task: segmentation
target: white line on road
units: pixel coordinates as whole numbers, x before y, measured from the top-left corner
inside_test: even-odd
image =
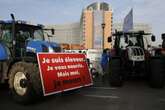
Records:
[[[111,90],[117,89],[117,88],[105,87],[92,87],[90,88],[98,89]]]
[[[103,95],[83,95],[89,97],[102,98],[109,98],[116,99],[121,98],[117,96],[113,96]]]

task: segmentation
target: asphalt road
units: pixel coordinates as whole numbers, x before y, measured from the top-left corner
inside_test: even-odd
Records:
[[[0,91],[0,110],[165,110],[165,89],[153,89],[148,86],[144,81],[127,81],[122,88],[113,88],[106,84],[102,84],[102,82],[97,82],[95,86],[81,89],[75,92],[55,95],[50,96],[43,99],[34,104],[23,106],[25,105],[21,105],[14,102],[9,95],[8,88],[2,88]]]

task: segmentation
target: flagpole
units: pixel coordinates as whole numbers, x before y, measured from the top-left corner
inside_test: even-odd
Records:
[[[133,12],[134,13],[133,8],[134,10],[134,4],[133,0],[131,0],[132,6],[131,10],[132,8],[132,14]],[[132,15],[133,19],[133,23],[134,21],[134,17]],[[133,24],[133,31],[134,29],[134,22]],[[133,15],[134,15],[134,14],[133,14]]]
[[[134,5],[133,0],[131,0],[132,6],[131,11],[132,9],[132,13],[134,16],[133,12],[134,14],[133,8],[134,10]],[[135,24],[133,23],[132,32],[132,36],[134,36],[134,25]],[[134,18],[132,15],[132,17],[133,21],[134,22]]]

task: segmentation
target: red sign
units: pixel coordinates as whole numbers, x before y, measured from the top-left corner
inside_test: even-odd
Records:
[[[89,71],[85,56],[84,54],[80,54],[64,53],[38,53],[37,56],[39,65],[40,73],[42,84],[44,95],[45,96],[57,93],[74,89],[92,85],[93,83],[91,75]]]

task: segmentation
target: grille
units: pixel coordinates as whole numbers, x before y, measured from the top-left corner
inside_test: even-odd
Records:
[[[145,60],[145,56],[144,51],[142,48],[134,46],[128,48],[128,52],[129,60],[134,61],[144,61]]]
[[[142,48],[131,48],[134,56],[140,56],[144,55],[144,50],[143,52]]]

